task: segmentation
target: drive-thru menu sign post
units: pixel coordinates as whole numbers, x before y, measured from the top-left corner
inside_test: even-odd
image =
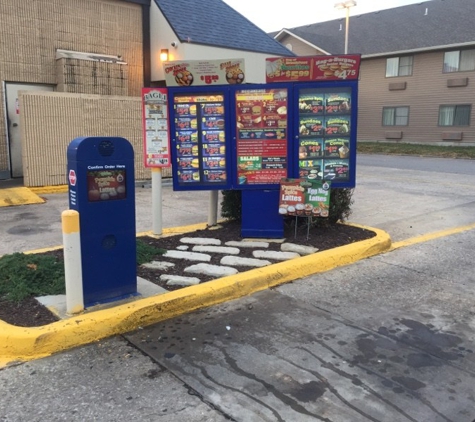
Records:
[[[283,219],[279,212],[279,192],[282,179],[291,178],[313,181],[331,182],[332,187],[355,187],[357,100],[360,57],[353,55],[266,59],[267,84],[246,84],[242,81],[218,85],[202,75],[200,85],[168,87],[172,169],[174,190],[242,190],[242,236],[247,237],[283,237]],[[241,63],[238,70],[244,75],[244,67]],[[184,67],[177,63],[173,67],[179,70]],[[196,81],[195,74],[189,80]]]

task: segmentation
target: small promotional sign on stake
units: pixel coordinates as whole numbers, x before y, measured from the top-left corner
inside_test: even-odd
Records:
[[[295,228],[295,237],[297,233],[297,218],[302,217],[307,217],[308,221],[307,228],[307,240],[309,235],[310,224],[312,217],[329,217],[330,193],[331,182],[319,180],[291,179],[281,179],[280,187],[279,206],[279,214],[283,216],[295,216],[296,221]]]
[[[311,217],[328,217],[329,213],[330,197],[330,190],[331,182],[319,180],[289,179],[282,179],[280,185],[279,214],[284,216]]]

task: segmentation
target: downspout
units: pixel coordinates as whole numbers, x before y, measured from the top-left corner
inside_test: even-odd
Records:
[[[151,83],[151,51],[150,28],[150,8],[151,6],[149,2],[149,5],[142,5],[142,17],[143,39],[143,87],[150,87]]]

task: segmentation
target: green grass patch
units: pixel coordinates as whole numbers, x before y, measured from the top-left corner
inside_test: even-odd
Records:
[[[47,295],[65,294],[65,285],[64,262],[56,257],[48,254],[31,254],[15,253],[0,257],[0,301],[5,300],[12,302],[20,302],[26,298]],[[137,266],[152,260],[157,256],[167,252],[163,249],[157,248],[148,244],[137,238]]]
[[[148,262],[152,261],[155,257],[159,255],[163,255],[166,251],[165,249],[157,248],[137,238],[136,249],[137,247],[137,265],[141,265]]]
[[[20,253],[15,253],[10,255],[6,255],[0,258],[0,300],[5,300],[13,302],[19,302],[31,296],[35,296],[61,294],[65,293],[64,264],[53,256],[34,254],[27,255]]]
[[[425,156],[430,157],[453,158],[475,159],[475,147],[461,146],[442,146],[417,144],[399,143],[375,142],[358,142],[357,147],[357,152],[371,154],[385,154],[402,155]]]

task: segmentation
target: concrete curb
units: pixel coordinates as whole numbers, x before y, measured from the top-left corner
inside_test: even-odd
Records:
[[[314,274],[323,272],[390,250],[391,240],[387,233],[378,229],[355,225],[376,232],[376,237],[348,245],[265,267],[252,270],[160,295],[142,299],[112,308],[81,315],[40,327],[15,327],[0,320],[0,367],[47,356],[75,347],[94,342],[110,336],[120,334],[206,307],[252,294],[259,291]]]

